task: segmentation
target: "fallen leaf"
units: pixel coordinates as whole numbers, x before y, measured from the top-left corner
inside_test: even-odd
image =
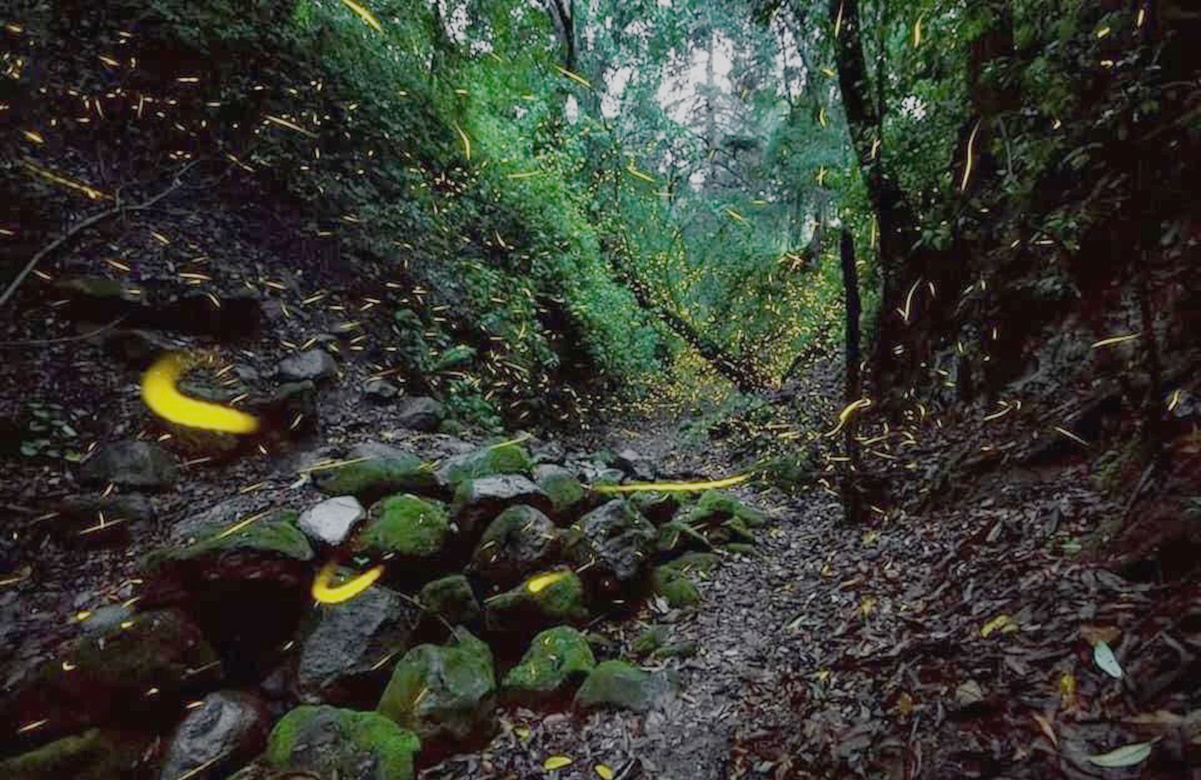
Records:
[[[913,699],[908,692],[902,692],[898,698],[896,708],[899,714],[903,717],[907,717],[912,714],[914,707]]]
[[[1121,679],[1123,676],[1123,671],[1111,648],[1106,641],[1097,641],[1093,649],[1094,660],[1097,666],[1108,675],[1116,679]]]
[[[562,755],[555,755],[547,758],[544,763],[544,769],[547,771],[552,771],[564,768],[573,764],[573,759]]]
[[[1104,754],[1087,756],[1088,760],[1095,765],[1107,768],[1117,768],[1134,766],[1146,760],[1151,753],[1154,741],[1126,745]]]
[[[1059,685],[1061,702],[1064,707],[1070,709],[1075,706],[1076,679],[1073,674],[1069,672],[1064,672],[1059,679]]]
[[[870,616],[874,610],[876,603],[875,597],[871,596],[867,596],[862,599],[860,607],[860,611],[863,618],[866,618]]]
[[[1091,645],[1095,645],[1099,642],[1113,643],[1118,639],[1121,633],[1117,627],[1110,626],[1082,625],[1080,629],[1081,637]]]
[[[1007,614],[1000,614],[981,628],[980,633],[982,637],[986,638],[996,631],[1000,631],[1003,633],[1011,633],[1017,630],[1017,626]]]
[[[528,740],[532,735],[532,731],[528,727],[522,726],[514,728],[514,733],[522,740]]]
[[[593,767],[594,773],[603,779],[601,780],[613,780],[615,773],[610,767],[602,763],[598,763]]]
[[[1037,713],[1032,713],[1032,717],[1039,726],[1040,730],[1052,743],[1058,749],[1058,740],[1052,724],[1048,718]]]

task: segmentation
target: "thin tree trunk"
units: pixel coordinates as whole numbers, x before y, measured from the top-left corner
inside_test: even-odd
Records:
[[[860,366],[860,325],[861,305],[853,241],[850,231],[844,227],[841,234],[840,249],[841,267],[845,292],[846,325],[844,402],[848,405],[858,400],[862,393]],[[855,433],[857,428],[856,419],[853,414],[844,424],[844,437],[846,452],[848,458],[842,481],[842,493],[845,520],[849,523],[858,523],[862,518],[862,498],[855,481],[860,465],[860,455]]]

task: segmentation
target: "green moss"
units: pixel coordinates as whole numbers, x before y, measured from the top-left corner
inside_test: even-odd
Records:
[[[428,494],[437,490],[437,480],[431,469],[416,455],[403,454],[395,457],[385,458],[376,458],[350,463],[341,467],[314,472],[314,479],[318,488],[326,495],[353,495],[367,505],[385,495],[404,492]]]
[[[654,594],[663,597],[672,608],[679,608],[689,606],[699,603],[700,599],[700,594],[696,586],[677,569],[660,566],[654,570],[652,580],[652,589]]]
[[[420,591],[419,600],[429,613],[439,616],[449,624],[475,624],[481,617],[481,608],[466,577],[455,574],[438,579],[426,584]]]
[[[614,708],[645,712],[675,693],[678,688],[678,678],[672,673],[649,673],[625,662],[613,660],[600,663],[587,678],[575,697],[575,704],[579,709]]]
[[[8,780],[42,780],[46,778],[59,778],[75,780],[105,780],[133,775],[142,753],[150,739],[92,729],[81,734],[60,739],[35,750],[0,762],[0,773]]]
[[[516,474],[529,475],[532,468],[532,461],[524,448],[515,443],[484,448],[448,459],[438,472],[446,483],[457,487],[468,480],[503,474]]]
[[[366,764],[374,765],[371,780],[411,780],[414,776],[413,759],[422,746],[417,735],[402,729],[394,722],[374,712],[362,712],[325,706],[309,706],[305,705],[292,710],[280,720],[272,732],[263,759],[267,765],[280,769],[302,771],[309,770],[349,777],[362,777],[360,767]]]
[[[387,497],[376,504],[371,511],[371,517],[356,541],[356,550],[379,557],[390,555],[412,558],[430,558],[440,553],[450,532],[448,515],[445,506],[439,502],[425,500],[409,494],[401,494]]]
[[[565,575],[533,594],[525,583],[513,589],[489,598],[485,603],[485,623],[490,630],[509,631],[534,628],[565,622],[579,622],[587,619],[588,611],[584,601],[583,581],[574,572],[566,571]]]
[[[708,491],[702,495],[696,504],[687,511],[683,519],[694,527],[719,525],[733,518],[740,520],[744,526],[751,528],[762,528],[767,522],[767,516],[760,511],[747,506],[733,496],[719,491]]]
[[[714,553],[700,552],[688,552],[658,568],[675,570],[682,574],[698,573],[704,575],[709,574],[722,563],[720,556]]]
[[[586,496],[586,492],[582,484],[569,470],[559,467],[541,469],[536,480],[537,485],[550,497],[555,514],[560,514],[568,512],[582,504]]]
[[[459,627],[455,632],[452,646],[420,645],[408,651],[395,668],[377,708],[379,713],[416,732],[424,739],[446,738],[460,741],[490,728],[494,714],[495,678],[491,651],[486,644]]]
[[[503,686],[521,695],[536,698],[553,693],[567,684],[581,680],[595,667],[596,661],[586,638],[576,629],[566,626],[560,626],[543,631],[536,636],[518,665],[511,669],[504,679]]]
[[[228,529],[213,529],[210,535],[200,538],[195,544],[178,548],[166,556],[178,560],[191,559],[215,553],[255,551],[274,553],[284,557],[302,561],[313,560],[314,554],[310,542],[297,525],[298,513],[293,510],[278,510],[267,516],[259,519],[232,533],[228,533]]]
[[[667,639],[667,633],[663,626],[653,625],[647,628],[631,645],[632,652],[639,656],[647,656],[653,653],[665,643]]]
[[[724,546],[730,552],[752,557],[758,557],[758,551],[754,544],[737,542],[732,542]]]

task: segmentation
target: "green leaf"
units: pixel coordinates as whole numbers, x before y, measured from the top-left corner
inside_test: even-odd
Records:
[[[1123,671],[1112,650],[1106,642],[1102,640],[1097,642],[1094,646],[1094,661],[1100,669],[1110,676],[1116,679],[1121,679],[1123,676]]]
[[[1088,760],[1094,765],[1107,768],[1117,768],[1134,766],[1146,760],[1151,753],[1154,741],[1126,745],[1104,754],[1087,756]]]
[[[38,446],[34,442],[28,441],[23,441],[20,446],[20,452],[27,457],[32,457],[37,455],[39,450]]]

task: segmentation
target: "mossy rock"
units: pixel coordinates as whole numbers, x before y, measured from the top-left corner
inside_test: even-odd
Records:
[[[524,505],[546,513],[553,511],[549,497],[528,478],[519,474],[503,474],[465,480],[456,488],[451,508],[451,514],[463,538],[468,541],[474,541],[483,527],[507,508],[518,505]]]
[[[298,513],[293,510],[277,510],[231,533],[228,527],[211,527],[198,530],[195,543],[165,549],[152,553],[146,558],[149,568],[171,561],[187,561],[233,553],[260,553],[271,557],[300,561],[312,561],[315,555],[308,538],[297,525]]]
[[[652,592],[657,596],[664,598],[670,607],[681,608],[697,604],[700,600],[700,594],[695,584],[691,581],[677,569],[661,566],[654,570],[652,580]]]
[[[559,626],[539,633],[534,639],[518,665],[512,668],[504,678],[503,688],[517,699],[523,701],[534,701],[554,695],[565,687],[579,682],[585,678],[597,664],[586,636],[570,626]]]
[[[501,632],[531,631],[561,623],[578,623],[587,619],[588,611],[585,605],[583,584],[578,575],[566,568],[531,577],[518,587],[485,600],[485,624],[489,630]]]
[[[625,662],[615,660],[599,663],[585,681],[577,693],[574,701],[576,708],[585,711],[599,709],[625,709],[637,712],[646,712],[659,706],[674,697],[679,688],[678,676],[672,671],[650,673]]]
[[[685,575],[699,574],[703,576],[708,575],[722,563],[719,554],[704,552],[688,552],[675,559],[661,565],[659,569],[671,569]]]
[[[730,494],[715,490],[703,493],[695,505],[688,509],[682,518],[694,527],[715,527],[733,519],[741,521],[741,525],[746,528],[761,528],[767,524],[767,517],[763,512],[747,506]]]
[[[446,460],[437,471],[438,478],[445,484],[454,488],[468,480],[504,474],[518,474],[529,476],[534,465],[527,451],[518,444],[508,443],[503,445],[483,448],[452,457]]]
[[[324,705],[314,706],[304,705],[292,710],[283,717],[272,731],[262,763],[270,768],[291,772],[312,772],[321,777],[336,777],[340,780],[411,780],[414,776],[414,758],[422,746],[417,735],[400,727],[393,721],[376,713],[342,709]]]
[[[655,525],[659,526],[672,520],[681,508],[682,502],[677,494],[673,493],[642,492],[633,494],[630,500],[637,510]]]
[[[399,558],[405,561],[429,561],[437,558],[442,552],[451,533],[447,508],[440,502],[423,499],[411,494],[400,494],[384,498],[372,507],[368,520],[355,540],[355,550],[380,559]]]
[[[482,614],[480,605],[466,577],[458,573],[435,580],[423,586],[419,594],[419,600],[429,614],[439,617],[450,625],[475,625],[481,620]]]
[[[469,572],[488,583],[507,587],[529,575],[548,568],[557,559],[560,547],[559,531],[547,515],[535,508],[524,505],[516,505],[506,509],[488,524],[473,552]]]
[[[65,737],[34,750],[0,762],[0,774],[8,780],[44,780],[48,778],[78,780],[111,780],[115,778],[137,776],[143,753],[153,739],[147,735],[96,729],[91,729],[81,734]]]
[[[725,545],[725,549],[730,552],[743,555],[749,557],[758,557],[759,553],[758,549],[753,543],[737,542],[732,542]]]
[[[349,463],[339,467],[313,472],[314,483],[322,493],[333,496],[353,495],[365,505],[369,505],[387,495],[401,493],[413,493],[430,496],[439,496],[441,492],[437,478],[431,468],[414,454],[397,452],[389,457],[376,457]]]
[[[160,610],[138,613],[103,630],[82,635],[65,646],[57,657],[46,661],[0,702],[0,728],[11,734],[21,724],[44,719],[48,723],[31,736],[35,741],[52,739],[103,724],[117,723],[141,727],[156,725],[162,717],[176,713],[183,700],[222,679],[220,659],[199,628],[177,610]],[[68,674],[62,670],[63,659],[76,665]],[[145,695],[150,689],[157,689],[156,696]]]
[[[446,740],[457,742],[490,734],[495,726],[495,701],[496,687],[492,655],[489,646],[462,628],[457,628],[450,646],[423,644],[409,650],[396,666],[377,708],[379,713],[415,732],[424,740]]]
[[[648,656],[652,654],[666,643],[668,638],[666,629],[659,625],[651,625],[631,644],[631,651],[638,656]]]
[[[534,473],[534,481],[550,498],[553,509],[553,515],[560,524],[570,524],[589,504],[589,493],[574,473],[565,467],[551,464],[537,466]]]

